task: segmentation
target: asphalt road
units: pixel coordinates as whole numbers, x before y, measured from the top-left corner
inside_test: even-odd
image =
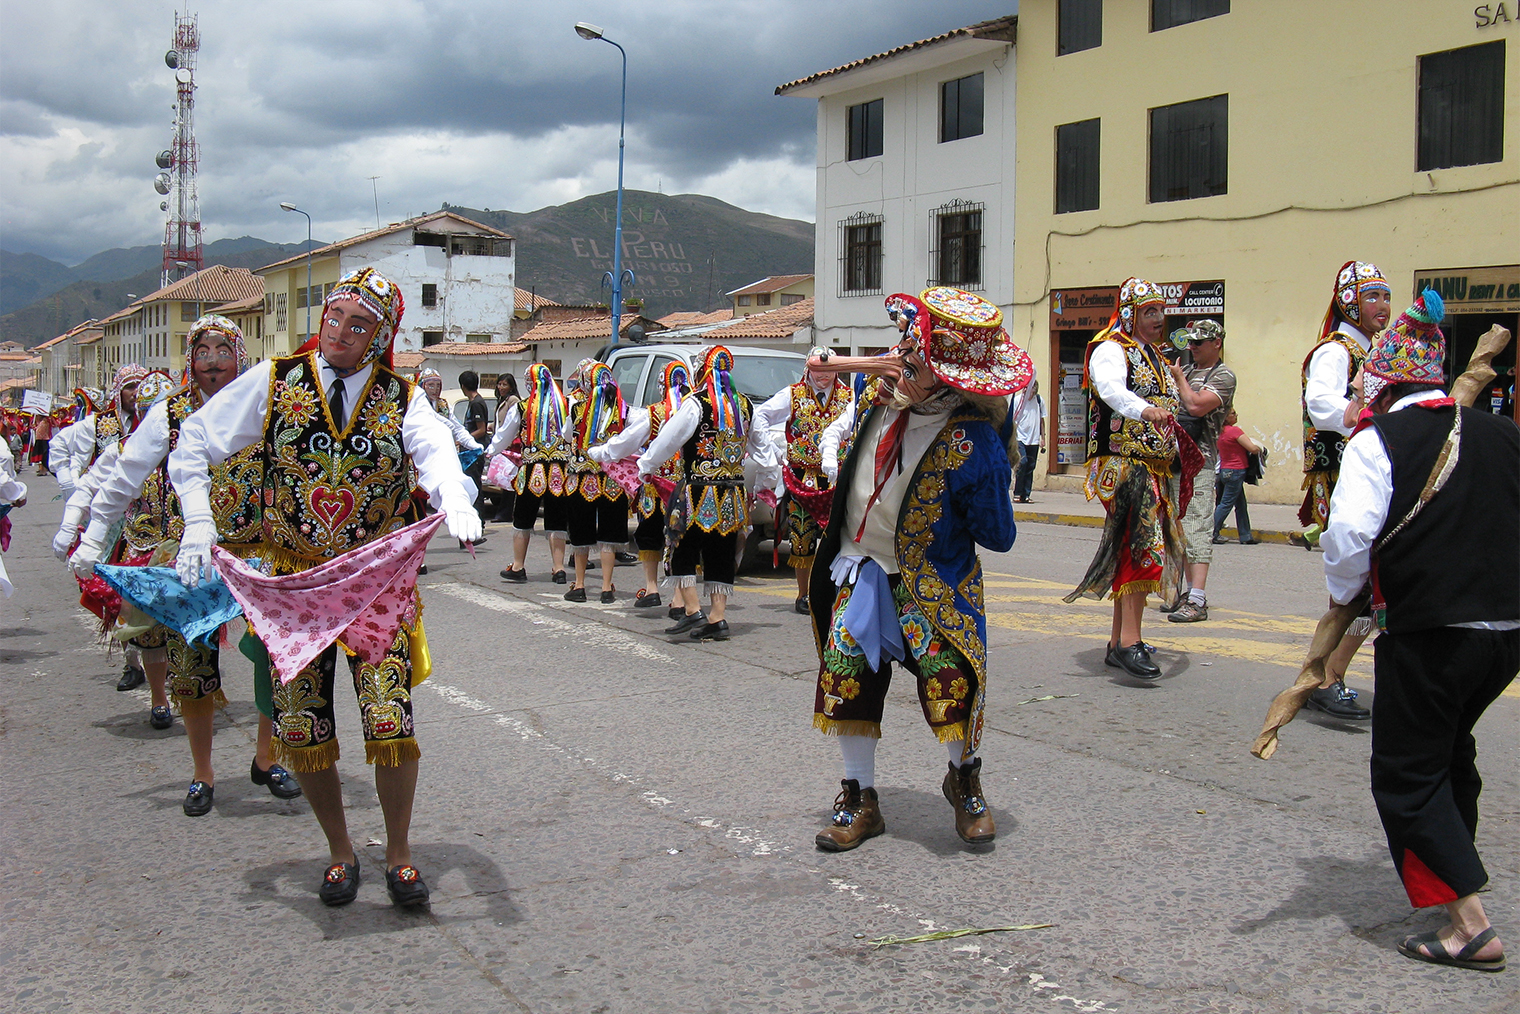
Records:
[[[731,642],[696,645],[663,638],[664,618],[634,613],[635,568],[619,568],[616,605],[564,603],[535,541],[528,584],[509,588],[496,577],[510,546],[500,525],[474,561],[440,537],[423,584],[435,674],[414,691],[423,763],[413,835],[415,860],[434,889],[430,914],[398,914],[385,899],[381,815],[361,751],[356,706],[340,692],[338,712],[351,829],[365,856],[359,901],[327,910],[314,895],[327,854],[304,801],[280,802],[246,780],[255,719],[249,665],[232,651],[222,656],[231,706],[218,721],[216,810],[197,820],[179,812],[191,768],[182,729],[151,731],[144,692],[114,693],[121,659],[106,657],[47,543],[61,511],[50,479],[35,479],[6,562],[19,591],[0,605],[0,756],[7,798],[0,820],[5,869],[0,901],[0,1008],[22,1011],[531,1011],[535,1012],[910,1011],[1340,1012],[1513,1011],[1520,1002],[1520,970],[1482,976],[1403,960],[1393,945],[1442,917],[1410,910],[1391,866],[1367,786],[1368,729],[1302,715],[1267,763],[1247,753],[1271,695],[1291,682],[1325,598],[1318,555],[1275,545],[1217,547],[1208,623],[1176,625],[1149,611],[1146,633],[1168,675],[1152,687],[1132,685],[1101,664],[1109,608],[1060,602],[1090,560],[1095,530],[1026,524],[1012,553],[985,557],[991,644],[984,785],[1000,829],[993,846],[962,846],[940,791],[945,753],[926,730],[907,680],[892,689],[877,767],[887,833],[851,854],[822,854],[812,847],[839,785],[837,747],[810,727],[815,651],[788,572],[747,576],[730,608]],[[1485,789],[1479,843],[1493,880],[1484,904],[1513,949],[1520,944],[1520,691],[1512,687],[1477,727]],[[871,941],[937,930],[1036,925],[1049,926],[880,948]],[[1370,653],[1353,668],[1351,685],[1371,698]]]

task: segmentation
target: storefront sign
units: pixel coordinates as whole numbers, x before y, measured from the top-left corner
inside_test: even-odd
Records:
[[[1166,315],[1188,316],[1224,313],[1225,286],[1224,280],[1175,283],[1164,283],[1160,286],[1166,299],[1165,308]]]
[[[1446,305],[1446,315],[1474,313],[1520,313],[1520,265],[1487,267],[1444,269],[1423,269],[1415,273],[1414,291],[1418,294],[1429,288],[1436,289]]]
[[[1117,303],[1118,287],[1099,288],[1055,290],[1051,293],[1051,327],[1052,331],[1071,330],[1086,330],[1095,331],[1106,327],[1114,312]]]

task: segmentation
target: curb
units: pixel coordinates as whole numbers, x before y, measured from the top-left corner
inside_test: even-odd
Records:
[[[1102,528],[1107,520],[1102,516],[1098,516],[1047,512],[1025,511],[1015,510],[1014,515],[1016,523],[1026,523],[1045,524],[1089,528]],[[1296,534],[1299,530],[1287,531],[1269,531],[1257,529],[1253,532],[1258,542],[1291,546],[1290,534]],[[1235,528],[1228,527],[1221,529],[1221,535],[1232,541],[1238,539],[1238,533]]]

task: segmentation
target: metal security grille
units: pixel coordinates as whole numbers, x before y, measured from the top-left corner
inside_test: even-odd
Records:
[[[879,295],[882,291],[882,232],[884,219],[879,215],[861,212],[839,223],[840,275],[840,291],[842,295]]]
[[[983,285],[982,259],[984,203],[956,200],[931,211],[930,228],[931,246],[929,260],[932,275],[927,281],[928,286],[949,285],[967,289],[981,289]]]

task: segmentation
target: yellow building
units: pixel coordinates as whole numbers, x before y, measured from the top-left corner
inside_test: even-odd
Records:
[[[767,312],[778,307],[795,304],[815,296],[814,274],[794,274],[779,276],[769,276],[725,294],[731,299],[733,316],[738,317]]]
[[[252,362],[259,362],[274,355],[265,346],[263,327],[265,316],[264,308],[265,302],[261,283],[259,292],[242,299],[210,307],[206,312],[225,316],[238,326],[244,337],[245,348]]]
[[[90,386],[105,387],[122,364],[141,361],[144,347],[144,312],[140,301],[136,301],[102,320],[101,325],[103,331],[98,358],[98,374],[90,382]]]
[[[1395,315],[1430,281],[1447,297],[1449,346],[1459,372],[1479,334],[1495,321],[1516,332],[1520,299],[1520,60],[1505,57],[1508,45],[1520,42],[1520,11],[1514,6],[1440,0],[1393,6],[1296,0],[1021,0],[1017,27],[1016,228],[1010,332],[1036,359],[1051,409],[1051,486],[1076,489],[1082,468],[1079,378],[1084,343],[1107,320],[1118,285],[1131,274],[1174,285],[1168,328],[1208,315],[1226,326],[1225,359],[1239,377],[1237,404],[1242,427],[1272,450],[1263,498],[1292,503],[1301,497],[1300,371],[1331,297],[1336,272],[1347,259],[1375,262],[1391,281]]]

